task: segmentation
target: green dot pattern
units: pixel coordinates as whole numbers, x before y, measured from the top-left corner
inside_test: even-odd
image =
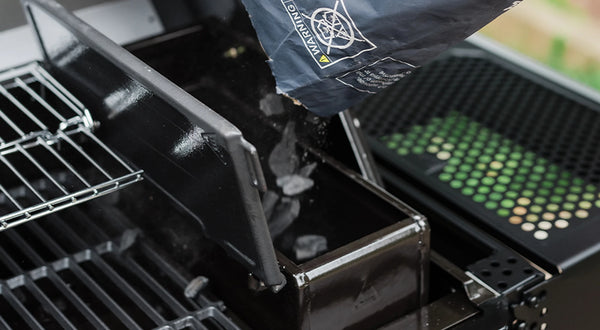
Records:
[[[521,229],[520,223],[538,223],[530,220],[539,218],[546,228],[531,229],[531,225],[522,227],[532,234],[541,230],[548,232],[565,229],[565,221],[584,221],[587,217],[571,217],[572,214],[587,215],[600,208],[600,189],[567,171],[519,145],[462,114],[452,110],[447,117],[432,118],[427,124],[414,126],[404,133],[396,133],[381,137],[381,141],[387,148],[395,151],[398,156],[409,157],[416,155],[427,155],[445,163],[435,175],[438,179],[467,198]],[[561,223],[548,229],[546,223],[561,219]],[[561,214],[569,217],[561,218]]]

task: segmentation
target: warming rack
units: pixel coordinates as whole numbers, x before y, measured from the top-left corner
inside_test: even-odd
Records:
[[[112,151],[93,134],[95,124],[87,108],[49,74],[38,62],[31,64],[0,73],[0,231],[4,230],[60,210],[109,194],[141,180],[143,171],[134,169]],[[24,193],[30,198],[23,200]],[[36,203],[29,202],[32,196]]]

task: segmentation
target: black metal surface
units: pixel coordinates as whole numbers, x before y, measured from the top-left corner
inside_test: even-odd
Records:
[[[600,151],[595,142],[599,139],[600,107],[584,97],[560,87],[525,70],[468,45],[464,45],[454,50],[378,95],[355,108],[376,154],[384,161],[436,193],[442,198],[468,212],[481,225],[503,240],[516,243],[515,248],[521,253],[549,267],[567,268],[599,248],[597,238],[592,234],[600,228],[598,202],[598,192]],[[424,150],[432,143],[429,136],[420,133],[415,127],[427,130],[434,122],[447,123],[448,127],[439,127],[436,132],[458,133],[453,142],[460,143],[466,134],[458,124],[463,120],[467,127],[476,127],[475,142],[469,142],[465,155],[477,147],[473,143],[481,141],[481,156],[489,149],[492,162],[501,152],[509,159],[521,153],[525,156],[504,173],[506,163],[500,164],[499,175],[509,182],[500,191],[501,200],[493,201],[489,195],[484,196],[483,202],[475,202],[473,195],[465,195],[458,186],[465,187],[464,182],[453,187],[439,178],[445,171],[452,159],[439,159],[437,154]],[[379,138],[394,134],[416,134],[416,140],[423,139],[423,153],[413,154],[410,145],[408,152],[398,149],[404,141],[404,136],[397,141],[400,146],[392,149],[389,143]],[[525,191],[531,202],[526,208],[531,218],[511,219],[516,202]],[[506,205],[515,205],[504,210],[499,205],[502,199],[511,199]],[[483,176],[489,174],[493,169],[486,162]],[[568,219],[560,216],[563,207],[568,207]],[[557,220],[565,220],[568,228],[559,228]],[[472,174],[479,159],[477,154],[472,170],[466,172],[467,176]],[[542,209],[536,213],[531,207],[536,204]],[[474,190],[483,185],[478,178]],[[493,139],[498,139],[499,147],[494,144]]]
[[[290,281],[287,294],[295,299],[294,305],[300,311],[283,318],[282,326],[292,319],[299,329],[332,329],[337,327],[349,329],[366,329],[376,327],[425,304],[427,288],[422,286],[428,281],[428,270],[422,265],[427,256],[422,251],[414,250],[414,246],[425,245],[428,240],[427,234],[417,227],[411,227],[399,223],[366,236],[355,242],[322,257],[297,266],[281,257],[280,262],[285,265]],[[369,254],[355,252],[372,249]]]
[[[468,270],[489,286],[498,292],[505,294],[517,290],[524,285],[532,285],[543,280],[544,275],[538,270],[533,267],[531,263],[502,242],[496,239],[491,235],[472,224],[471,219],[455,209],[434,192],[428,191],[421,191],[421,186],[398,175],[398,171],[394,168],[385,168],[380,168],[388,190],[395,195],[403,199],[423,212],[433,228],[432,233],[432,250],[450,260],[462,269]]]
[[[265,184],[256,150],[244,140],[237,129],[160,76],[147,73],[148,68],[108,42],[60,9],[50,9],[52,2],[25,2],[39,35],[49,69],[88,106],[101,125],[97,132],[109,144],[135,164],[145,169],[151,181],[161,187],[203,224],[208,234],[222,238],[220,244],[265,283],[258,283],[257,289],[264,285],[277,287],[284,281],[275,282],[279,273],[269,273],[270,260],[259,253],[272,251],[272,243],[266,231],[260,237],[261,224],[251,221],[264,219],[262,207],[252,199],[257,196],[256,186],[263,189]],[[332,313],[344,318],[343,325],[356,327],[380,324],[396,316],[398,312],[416,308],[425,302],[427,291],[429,233],[426,220],[410,208],[338,163],[303,143],[293,144],[301,156],[302,167],[314,164],[316,187],[310,193],[300,197],[303,211],[299,219],[282,233],[282,238],[274,242],[283,254],[278,257],[292,264],[288,239],[314,233],[326,236],[329,246],[327,252],[299,266],[297,273],[285,272],[295,282],[301,275],[306,283],[287,288],[300,297],[293,313],[277,315],[282,327],[286,327],[291,316],[295,327],[328,328],[337,324],[328,316]],[[89,281],[115,284],[109,290],[92,283],[87,285],[122,325],[128,328],[158,326],[177,328],[192,326],[204,316],[217,315],[218,311],[205,310],[167,319],[141,298],[142,293],[130,288],[122,273],[128,271],[111,264],[111,269],[105,270],[105,256],[124,253],[118,243],[110,241],[105,247],[89,248],[74,255],[76,274],[91,273]],[[288,113],[274,122],[255,117],[257,108],[248,107],[239,116],[228,106],[236,101],[225,93],[218,108],[236,123],[245,127],[266,155],[282,138],[282,125],[295,121],[305,135],[303,142],[319,140],[310,136],[311,131],[325,136],[324,123],[306,112]],[[187,239],[196,243],[201,237],[177,226],[178,221],[155,221],[150,223],[160,225],[161,231],[175,233],[177,243],[165,239],[165,245],[184,245]],[[261,315],[278,313],[277,309],[255,303]],[[202,99],[210,89],[200,84],[193,92]],[[251,305],[255,292],[243,286],[237,294],[251,295]],[[276,298],[289,299],[291,294],[262,292]],[[186,249],[206,253],[201,246],[190,244]],[[270,187],[275,187],[275,174],[268,172]],[[95,77],[91,70],[103,72],[107,79]],[[218,273],[213,278],[222,285],[227,285]],[[153,213],[152,207],[138,205],[145,212]],[[188,266],[198,260],[194,257],[185,262]],[[128,256],[135,249],[139,242],[127,250]],[[247,248],[229,240],[252,245]],[[131,276],[139,276],[140,270],[134,269]],[[169,212],[156,206],[156,213]],[[123,263],[135,264],[134,259],[130,258]],[[102,212],[119,212],[105,207]],[[121,243],[127,244],[129,237],[124,236]],[[235,274],[246,276],[247,272],[239,271]],[[78,242],[84,247],[88,239]],[[227,263],[221,257],[218,263]],[[249,205],[255,209],[242,209]]]
[[[59,80],[87,105],[92,113],[102,124],[98,132],[105,142],[145,171],[150,179],[171,195],[202,223],[207,234],[218,242],[235,258],[269,286],[277,287],[283,284],[284,279],[278,268],[259,197],[259,189],[265,189],[264,180],[255,150],[234,126],[118,46],[66,11],[53,1],[23,1],[40,40],[46,63]],[[219,207],[225,201],[228,207]]]
[[[473,264],[469,265],[467,269],[488,284],[498,292],[506,292],[526,284],[533,282],[536,277],[541,277],[541,275],[534,267],[519,256],[506,250],[495,252],[492,256],[480,260]]]
[[[281,133],[289,120],[296,121],[296,133],[299,140],[332,156],[358,172],[362,172],[361,165],[357,163],[352,143],[347,136],[339,116],[328,118],[320,118],[283,96],[275,94],[275,85],[264,54],[254,34],[246,13],[238,10],[230,22],[224,22],[214,19],[204,19],[197,25],[126,46],[133,54],[221,115],[225,117],[243,132],[246,139],[258,148],[261,157],[267,157],[269,151],[259,148],[265,141],[276,143],[272,135],[260,134],[260,125],[267,125]],[[366,149],[366,142],[355,140],[360,149]]]
[[[84,208],[77,207],[2,233],[0,241],[0,262],[2,266],[0,304],[3,311],[0,320],[2,328],[11,329],[36,328],[101,329],[124,328],[135,329],[159,327],[163,329],[182,329],[181,324],[199,324],[198,329],[210,328],[205,322],[213,322],[227,329],[238,329],[235,325],[221,313],[222,306],[202,295],[188,299],[184,294],[184,290],[190,279],[178,273],[177,268],[168,262],[141,236],[141,232],[109,200],[103,199]]]
[[[163,26],[166,31],[174,31],[192,25],[201,17],[215,17],[221,20],[229,20],[233,12],[237,6],[242,6],[236,0],[224,0],[217,2],[198,0],[172,0],[168,2],[157,0],[152,0],[152,3],[160,17]]]
[[[598,307],[600,303],[600,288],[597,284],[600,273],[600,256],[596,254],[581,261],[562,274],[542,283],[531,289],[524,292],[522,296],[522,303],[513,305],[512,309],[516,319],[515,329],[596,329],[598,322]]]
[[[287,232],[287,236],[315,232],[332,233],[333,250],[304,264],[291,261],[291,251],[283,247],[282,241],[275,241],[279,261],[285,261],[285,273],[290,281],[298,281],[293,285],[289,285],[276,295],[270,292],[253,292],[248,290],[246,271],[220,254],[213,255],[214,246],[207,250],[197,241],[205,241],[196,230],[199,226],[178,226],[177,216],[162,217],[169,212],[150,196],[126,192],[141,200],[136,207],[140,211],[135,225],[143,224],[145,236],[153,226],[165,239],[157,239],[170,250],[171,261],[193,256],[183,262],[186,269],[202,270],[202,274],[210,274],[213,289],[228,297],[227,306],[235,306],[244,317],[259,328],[290,328],[290,320],[298,327],[312,325],[314,329],[324,324],[328,328],[344,325],[350,325],[361,328],[379,325],[415,306],[414,300],[422,304],[429,284],[424,274],[413,276],[419,267],[428,267],[423,258],[428,249],[415,250],[414,246],[430,245],[421,237],[413,236],[404,247],[391,245],[356,262],[344,263],[354,252],[368,248],[371,244],[361,245],[367,240],[376,241],[380,238],[370,235],[364,239],[355,239],[378,230],[375,218],[387,218],[379,204],[383,199],[406,213],[404,205],[362,180],[354,178],[355,173],[341,171],[356,184],[362,185],[361,189],[349,189],[349,185],[335,182],[320,163],[315,175],[329,178],[314,192],[307,195],[304,206],[313,205],[311,211]],[[17,270],[6,283],[0,282],[6,293],[5,305],[26,317],[18,321],[34,327],[41,325],[70,327],[81,321],[83,326],[107,324],[106,317],[118,327],[158,327],[162,329],[209,328],[228,328],[233,326],[217,305],[211,304],[209,300],[202,300],[191,307],[184,304],[188,299],[180,296],[187,281],[182,279],[174,286],[165,285],[163,281],[176,281],[182,278],[177,271],[164,263],[165,258],[138,236],[136,230],[115,229],[113,223],[104,227],[101,219],[84,222],[79,225],[69,218],[87,217],[98,212],[116,216],[121,224],[129,222],[118,215],[125,205],[121,204],[117,207],[96,204],[95,212],[77,208],[65,214],[66,219],[54,218],[59,227],[66,221],[65,235],[59,228],[52,232],[45,227],[32,235],[36,237],[48,232],[65,236],[63,241],[47,233],[60,249],[33,250],[28,248],[24,238],[29,232],[21,234],[21,239],[14,234],[0,244],[19,244],[14,253],[20,261],[8,268]],[[301,111],[275,120],[267,120],[257,112],[256,102],[267,92],[270,81],[256,89],[244,87],[248,80],[232,82],[235,76],[229,68],[219,66],[222,59],[185,71],[186,61],[194,58],[195,52],[176,57],[165,51],[152,66],[168,58],[166,67],[178,63],[175,67],[184,71],[174,73],[175,80],[184,77],[179,84],[212,107],[240,127],[253,132],[246,137],[256,144],[264,157],[278,140],[286,122],[295,121],[297,126],[305,120],[311,128],[301,127],[298,131],[328,135],[325,139],[337,136],[329,124],[327,133],[318,129],[324,126]],[[462,286],[439,284],[441,278],[449,276],[437,274],[430,284],[435,288],[434,303],[398,322],[389,324],[393,328],[401,325],[419,328],[444,328],[454,325],[463,329],[500,328],[510,322],[509,305],[515,301],[504,296],[487,300],[479,306],[479,314],[471,301],[456,292]],[[99,132],[106,141],[123,146],[122,140],[137,140],[137,136],[129,134],[130,127],[137,125],[136,120],[165,106],[165,111],[145,119],[139,132],[147,138],[142,148],[119,148],[120,152],[139,156],[138,161],[145,157],[154,161],[151,143],[163,150],[170,150],[158,140],[151,140],[151,135],[158,135],[171,130],[150,122],[167,117],[171,120],[165,123],[173,128],[183,127],[193,121],[168,113],[164,103],[150,100],[144,94],[138,99],[136,92],[141,85],[132,84],[123,89],[130,99],[112,109],[124,106],[118,114],[100,111],[101,127]],[[449,256],[461,249],[464,256],[457,258],[460,265],[485,279],[487,267],[493,268],[486,282],[498,290],[515,292],[539,279],[539,272],[506,275],[504,271],[507,267],[528,268],[526,261],[517,255],[506,255],[501,243],[495,241],[489,244],[478,242],[458,242],[456,248],[449,245]],[[80,287],[90,292],[96,301],[94,306],[78,307],[77,302],[84,302],[83,298],[76,299],[71,297],[87,296],[76,291],[64,293],[73,307],[64,309],[60,302],[53,304],[52,294],[39,284],[35,287],[37,281],[51,281],[62,273],[71,274],[72,282],[81,281]],[[57,74],[67,81],[75,91],[83,86],[92,90],[86,98],[95,109],[105,109],[116,87],[108,87],[109,81],[94,83],[57,70]],[[185,170],[196,170],[200,164],[209,174],[221,165],[207,166],[206,159],[220,159],[218,149],[204,144],[205,149],[194,151],[203,155],[193,163],[178,163],[186,166]],[[224,179],[204,175],[196,182],[199,187],[225,187],[238,183],[233,176]],[[208,202],[197,207],[208,208],[223,204],[223,200],[216,196],[209,196],[214,190],[200,192],[183,189],[185,194]],[[464,235],[459,237],[466,240],[492,239],[484,235],[474,238],[473,232],[478,230],[463,221],[452,221],[452,225],[470,227],[457,229]],[[65,68],[77,70],[81,69],[88,74],[92,71],[61,57]],[[165,178],[172,174],[158,164],[146,164]],[[299,148],[304,151],[303,161],[308,162],[314,151],[301,142]],[[223,71],[223,76],[213,80],[211,74],[201,75],[203,69],[210,68],[216,72]],[[58,260],[42,256],[64,248],[66,256],[57,256]],[[36,261],[27,261],[36,252],[43,258],[43,267],[38,267]],[[138,53],[157,51],[155,44],[137,48]],[[217,44],[208,56],[222,56],[224,50]],[[137,102],[150,109],[130,109],[128,101]],[[156,263],[167,272],[166,276],[155,277]],[[199,36],[195,32],[178,41],[184,44]],[[94,70],[111,72],[115,68],[105,67],[101,62]],[[101,233],[112,226],[111,233],[96,239],[95,230]],[[85,50],[77,58],[96,58],[97,54],[91,54]],[[262,61],[262,57],[240,62],[242,66]],[[190,197],[183,206],[197,205],[198,199]],[[373,201],[366,197],[364,189],[380,197]],[[176,187],[186,181],[183,175],[171,186]],[[265,75],[257,75],[251,77],[262,83]],[[212,31],[210,38],[225,39]],[[72,239],[72,233],[82,235],[81,239]],[[272,174],[266,173],[267,182],[273,180]],[[216,211],[215,218],[228,216]],[[491,265],[497,259],[506,264]],[[45,240],[40,240],[42,245],[53,246]],[[323,266],[328,270],[321,272],[314,271]],[[202,77],[199,82],[193,81],[193,76]],[[249,53],[255,55],[261,53],[253,49]],[[415,260],[414,254],[420,254],[421,260]],[[93,99],[99,95],[105,95],[98,101]],[[199,62],[208,58],[196,56]],[[458,236],[449,234],[450,241]],[[301,141],[311,145],[311,139]],[[332,146],[316,144],[326,149]],[[287,100],[286,107],[294,109]],[[173,136],[170,141],[181,141]],[[199,137],[187,135],[193,140]],[[6,256],[0,248],[0,256]],[[26,286],[33,281],[34,287]],[[252,45],[254,40],[245,40]],[[394,299],[388,297],[397,293]],[[176,244],[180,249],[172,249]],[[207,138],[206,143],[214,141]],[[240,230],[238,234],[248,233]]]
[[[384,330],[403,329],[418,329],[427,330],[446,329],[459,324],[463,321],[477,314],[478,311],[464,295],[459,292],[455,292],[444,297],[420,309],[386,325],[380,329]]]
[[[266,292],[256,295],[241,289],[239,284],[232,290],[220,291],[222,295],[246,306],[240,313],[247,317],[251,315],[258,316],[247,321],[256,328],[318,329],[346,328],[351,329],[374,328],[422,305],[427,301],[429,270],[429,229],[418,220],[418,215],[403,207],[382,191],[362,180],[351,181],[335,171],[341,171],[327,163],[320,166],[315,178],[320,184],[320,197],[316,198],[313,206],[283,233],[281,239],[275,242],[278,253],[278,259],[283,268],[288,280],[286,287],[276,295]],[[328,244],[334,245],[327,253],[304,262],[297,261],[286,246],[289,239],[306,233],[317,233],[328,238]],[[240,280],[233,277],[223,279],[224,288]],[[217,271],[224,266],[214,263],[212,271]],[[330,205],[336,213],[329,213],[323,209]],[[403,212],[398,212],[397,207],[403,208]],[[325,162],[332,162],[324,157]],[[225,268],[222,273],[229,273]],[[342,201],[348,205],[341,206]]]
[[[246,138],[254,144],[260,153],[268,188],[276,189],[276,175],[270,171],[268,156],[282,139],[284,128],[293,123],[298,140],[297,146],[288,151],[298,155],[300,165],[317,164],[311,178],[316,185],[300,197],[300,212],[298,218],[274,240],[280,262],[288,279],[286,287],[275,295],[269,292],[255,293],[247,289],[247,277],[238,269],[230,268],[221,256],[213,256],[201,261],[219,288],[219,294],[232,306],[245,306],[237,309],[246,322],[257,328],[297,328],[366,327],[380,325],[404,311],[412,310],[426,301],[428,230],[415,225],[415,213],[379,189],[361,179],[328,155],[332,150],[338,156],[352,154],[335,148],[343,145],[344,134],[336,120],[320,120],[285,99],[281,99],[282,113],[269,115],[263,112],[260,103],[272,90],[272,81],[255,40],[249,36],[243,20],[231,28],[212,21],[203,25],[129,46],[130,51],[161,72],[243,130]],[[306,262],[296,260],[291,244],[298,236],[316,234],[327,238],[328,252]],[[224,56],[229,49],[245,49],[234,58]],[[361,255],[362,251],[371,251],[366,255]],[[341,157],[344,163],[349,159]]]
[[[308,164],[317,164],[311,178],[316,185],[299,197],[301,206],[298,218],[274,240],[280,262],[288,279],[286,287],[275,295],[268,292],[255,293],[247,290],[247,278],[237,269],[232,271],[218,255],[203,261],[219,289],[219,294],[232,306],[245,306],[238,309],[248,323],[257,328],[299,328],[364,327],[380,325],[404,311],[412,310],[426,301],[428,231],[415,226],[414,213],[379,189],[362,180],[327,154],[334,153],[337,159],[352,164],[356,159],[342,157],[352,154],[352,150],[339,148],[348,144],[341,125],[336,118],[329,120],[319,119],[280,96],[281,113],[269,114],[260,103],[273,92],[272,79],[256,41],[248,32],[248,26],[241,18],[230,26],[211,21],[196,27],[129,46],[133,53],[229,120],[243,131],[246,138],[258,148],[269,189],[277,190],[276,175],[272,173],[268,159],[274,148],[285,137],[283,131],[292,124],[299,143],[288,151],[298,155],[300,168]],[[321,235],[327,239],[328,252],[307,262],[295,260],[292,244],[297,237],[308,234]],[[370,250],[370,254],[359,257],[361,251]],[[231,49],[236,49],[235,57],[231,56]]]

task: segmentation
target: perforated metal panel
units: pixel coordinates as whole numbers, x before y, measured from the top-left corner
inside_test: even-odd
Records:
[[[361,120],[362,126],[375,144],[374,148],[401,171],[409,173],[477,216],[487,224],[527,246],[536,245],[556,250],[559,241],[571,236],[574,230],[594,220],[600,213],[600,113],[576,100],[535,82],[525,74],[510,70],[486,57],[469,57],[449,56],[418,70],[414,74],[381,93],[372,97],[354,109]]]
[[[578,103],[483,58],[449,57],[419,70],[411,77],[402,80],[393,87],[369,99],[356,109],[363,122],[363,127],[369,135],[378,137],[403,131],[415,125],[423,125],[435,117],[446,117],[450,112],[455,111],[533,152],[593,183],[600,183],[600,114]]]

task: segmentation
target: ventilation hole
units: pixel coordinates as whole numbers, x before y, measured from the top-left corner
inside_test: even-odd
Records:
[[[506,289],[508,286],[509,285],[505,282],[502,281],[497,283],[497,287],[501,289]]]
[[[533,272],[535,271],[531,268],[526,268],[522,270],[524,271],[523,272],[528,275],[535,273]]]
[[[517,263],[517,259],[513,257],[509,257],[507,260],[507,261],[509,264],[513,264]]]
[[[492,261],[490,264],[491,266],[496,268],[500,266],[500,263],[497,261]]]

